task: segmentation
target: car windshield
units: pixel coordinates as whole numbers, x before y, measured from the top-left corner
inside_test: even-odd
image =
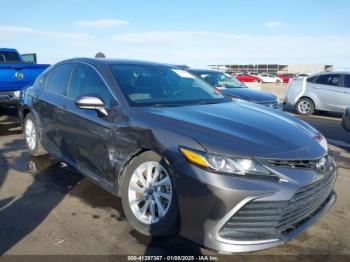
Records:
[[[197,73],[200,77],[215,87],[221,87],[223,86],[227,88],[245,88],[246,86],[238,80],[235,78],[227,74],[219,72],[199,72],[201,73]]]
[[[18,54],[15,52],[0,52],[0,62],[4,63],[5,62],[20,62],[20,60]]]
[[[131,106],[178,106],[196,104],[223,103],[227,101],[222,94],[204,81],[198,77],[193,75],[186,71],[177,67],[159,65],[121,64],[113,64],[109,66],[118,84]]]

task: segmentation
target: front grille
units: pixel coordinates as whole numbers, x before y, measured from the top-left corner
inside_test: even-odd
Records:
[[[283,160],[269,160],[265,162],[267,165],[278,166],[294,168],[303,168],[314,169],[316,165],[316,161],[304,160],[289,161]]]
[[[306,222],[320,211],[330,200],[335,179],[335,175],[328,176],[297,191],[291,200],[287,201],[262,201],[254,200],[249,202],[233,215],[219,231],[219,236],[225,239],[240,241],[252,241],[274,239],[279,238],[285,234],[287,234]]]

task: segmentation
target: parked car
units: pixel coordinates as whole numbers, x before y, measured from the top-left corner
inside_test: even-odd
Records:
[[[316,110],[332,112],[344,112],[345,108],[350,104],[350,72],[324,72],[308,77],[293,79],[289,84],[285,97],[285,103],[294,107],[299,114],[304,115],[312,115]]]
[[[282,73],[284,74],[280,73],[276,75],[278,76],[277,77],[281,78],[284,84],[285,83],[290,83],[288,82],[296,76],[293,74]]]
[[[232,75],[238,80],[241,82],[261,82],[261,79],[255,76],[253,76],[247,73],[239,73],[235,75]]]
[[[264,73],[257,75],[258,79],[259,77],[263,83],[282,83],[283,81],[284,80],[280,78],[275,75],[268,73]]]
[[[343,126],[345,130],[350,131],[350,107],[347,107],[343,115],[342,122],[342,126]]]
[[[223,95],[231,99],[239,99],[254,103],[263,105],[271,107],[277,109],[282,109],[276,96],[266,92],[258,91],[251,89],[247,88],[245,84],[239,81],[235,78],[227,74],[223,73],[219,71],[212,70],[198,69],[188,69],[188,71],[199,76],[213,86],[220,90]]]
[[[299,73],[295,75],[294,78],[302,78],[310,76],[308,75],[310,74],[303,73]]]
[[[17,104],[21,89],[26,86],[30,84],[38,75],[46,69],[50,65],[43,65],[34,64],[36,61],[36,54],[28,54],[22,57],[15,49],[0,48],[0,104]]]
[[[37,78],[33,85],[25,89],[19,111],[29,152],[35,156],[48,153],[79,171],[110,192],[121,197],[125,215],[133,228],[143,234],[154,236],[168,235],[177,232],[188,239],[212,249],[229,252],[242,252],[264,249],[280,245],[305,230],[332,206],[336,198],[333,188],[337,174],[334,158],[327,148],[327,141],[316,129],[292,116],[269,108],[247,103],[231,102],[200,78],[176,66],[147,62],[106,59],[81,59],[63,61],[51,67]]]

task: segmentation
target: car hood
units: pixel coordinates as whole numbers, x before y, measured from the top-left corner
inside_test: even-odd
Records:
[[[326,153],[325,149],[313,137],[319,132],[302,121],[285,113],[280,112],[263,106],[238,102],[229,102],[217,104],[176,107],[158,108],[150,108],[144,109],[142,116],[143,120],[147,119],[151,129],[156,130],[165,130],[167,135],[169,143],[185,146],[180,139],[177,141],[172,141],[171,133],[175,133],[177,138],[180,135],[193,139],[206,150],[211,153],[224,154],[245,157],[255,157],[275,159],[295,160],[308,159],[317,159]]]
[[[240,98],[241,99],[252,102],[256,103],[263,102],[276,101],[277,97],[276,96],[266,92],[258,91],[252,89],[246,88],[228,88],[221,90],[222,94],[232,97]]]

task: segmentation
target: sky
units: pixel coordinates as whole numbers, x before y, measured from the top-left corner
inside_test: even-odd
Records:
[[[37,53],[39,63],[54,63],[71,57],[93,57],[96,53],[101,51],[111,58],[126,58],[188,65],[195,67],[205,67],[210,64],[249,64],[266,63],[291,64],[331,64],[341,68],[350,68],[350,0],[291,0],[287,1],[259,0],[244,1],[240,0],[124,0],[20,0],[14,1],[0,0],[0,47],[16,48],[21,53]]]

